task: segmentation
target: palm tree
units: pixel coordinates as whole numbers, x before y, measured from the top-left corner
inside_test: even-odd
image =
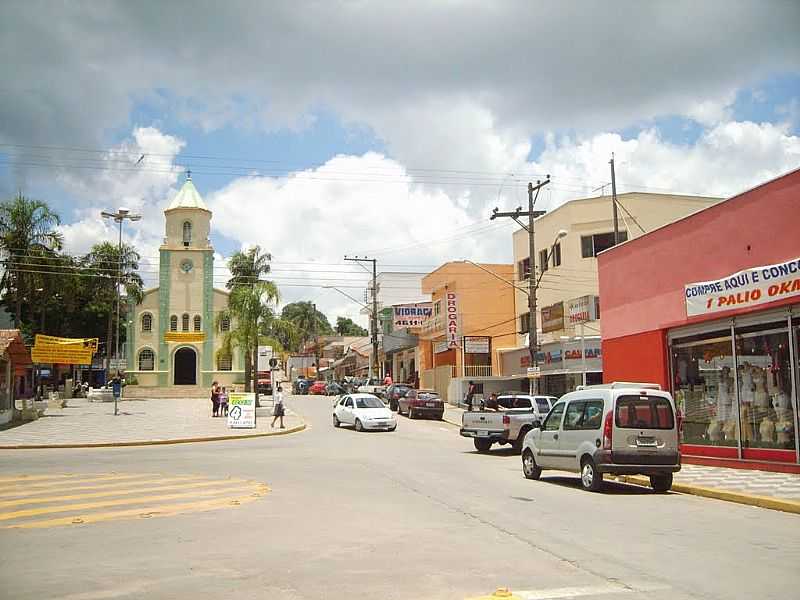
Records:
[[[257,245],[250,248],[246,251],[239,251],[233,254],[229,260],[228,266],[232,276],[226,285],[228,289],[232,289],[237,286],[242,285],[249,285],[258,280],[264,275],[270,272],[271,253],[262,253],[260,246]]]
[[[86,257],[84,262],[89,274],[98,278],[98,283],[96,287],[95,304],[99,305],[99,311],[107,313],[106,344],[106,369],[108,373],[112,345],[116,307],[116,293],[117,277],[119,276],[125,291],[126,297],[125,302],[137,304],[143,299],[143,281],[136,271],[139,267],[140,256],[133,247],[123,243],[121,256],[119,245],[109,242],[102,242],[94,245]],[[120,318],[126,313],[120,309]]]
[[[31,290],[29,283],[31,272],[38,269],[31,268],[29,257],[34,250],[51,251],[61,250],[63,243],[63,235],[54,229],[60,224],[60,218],[45,202],[27,198],[20,193],[13,200],[0,204],[0,248],[5,251],[7,262],[6,271],[3,277],[3,288],[8,292],[13,289],[15,308],[15,327],[19,328],[21,324],[23,295]]]

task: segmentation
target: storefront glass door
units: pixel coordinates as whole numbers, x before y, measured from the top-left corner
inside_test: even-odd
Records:
[[[785,321],[735,329],[736,341],[737,375],[739,388],[741,437],[743,459],[792,461],[796,461],[795,425],[796,421],[793,398],[789,330]]]

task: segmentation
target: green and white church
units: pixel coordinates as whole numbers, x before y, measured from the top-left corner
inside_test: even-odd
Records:
[[[128,372],[134,374],[141,387],[208,386],[215,380],[226,386],[243,380],[243,358],[238,351],[232,355],[221,353],[223,334],[230,329],[230,320],[216,318],[228,309],[229,292],[214,288],[214,252],[209,238],[212,215],[191,180],[188,173],[185,183],[164,213],[166,221],[166,235],[160,249],[159,286],[145,290],[143,300],[130,311],[127,340]]]

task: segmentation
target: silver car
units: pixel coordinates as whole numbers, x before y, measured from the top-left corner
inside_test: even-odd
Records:
[[[549,413],[542,426],[528,433],[523,442],[522,454],[523,472],[528,479],[538,479],[545,468],[580,473],[582,488],[594,492],[602,488],[603,474],[641,474],[649,476],[654,491],[665,492],[671,488],[673,476],[681,467],[678,436],[679,426],[672,397],[656,384],[628,383],[613,383],[595,386],[579,386],[578,390],[562,396]]]

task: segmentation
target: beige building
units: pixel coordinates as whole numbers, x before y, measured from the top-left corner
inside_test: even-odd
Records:
[[[542,369],[544,386],[541,391],[558,395],[572,389],[582,381],[584,371],[590,371],[588,383],[600,382],[602,375],[602,358],[600,352],[600,321],[602,310],[602,299],[598,299],[597,254],[614,245],[612,200],[610,196],[571,200],[535,220],[535,272],[541,278],[537,292],[537,330],[541,351],[537,359]],[[620,240],[631,239],[719,202],[720,198],[646,193],[618,194],[619,214]],[[519,290],[515,294],[515,307],[518,325],[517,350],[503,352],[500,366],[504,376],[524,373],[531,360],[526,349],[529,329],[528,295]],[[523,287],[527,286],[530,269],[528,232],[521,229],[512,234],[516,282]],[[567,234],[559,239],[562,230]],[[587,320],[582,326],[576,322]]]
[[[222,339],[231,326],[229,319],[216,319],[228,306],[228,292],[213,287],[214,267],[213,249],[209,238],[212,213],[206,206],[191,180],[188,176],[181,189],[165,212],[166,236],[160,248],[159,286],[145,291],[143,301],[130,313],[127,344],[128,372],[134,374],[140,386],[209,385],[215,380],[228,385],[243,381],[243,357],[239,351],[232,356],[221,353]]]

